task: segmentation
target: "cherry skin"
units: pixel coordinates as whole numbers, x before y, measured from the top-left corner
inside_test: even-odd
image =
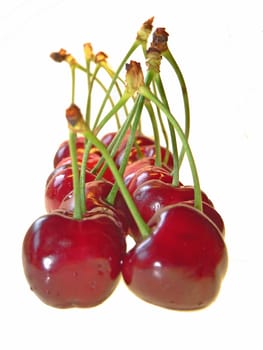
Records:
[[[183,204],[178,204],[165,207],[157,212],[148,223],[151,230],[149,237],[137,244],[126,255],[123,262],[122,273],[124,280],[131,291],[140,298],[150,303],[166,308],[181,310],[192,310],[205,307],[212,303],[217,296],[227,269],[228,259],[226,245],[217,227],[201,212],[191,206]]]
[[[56,165],[63,159],[70,156],[69,144],[68,140],[64,140],[59,146],[54,156],[53,162],[54,168],[58,166]],[[79,154],[83,154],[84,149],[85,145],[85,141],[84,137],[78,137],[76,141],[76,147],[78,151],[79,149]]]
[[[86,208],[87,212],[97,207],[108,209],[112,211],[112,215],[116,217],[123,227],[123,231],[124,235],[132,232],[135,225],[134,219],[133,218],[120,191],[117,192],[115,199],[114,204],[109,204],[107,201],[107,197],[111,190],[113,186],[111,182],[104,180],[93,180],[85,184],[86,202]],[[73,191],[70,191],[62,201],[58,209],[60,209],[72,212],[74,211],[74,198]]]
[[[218,228],[222,236],[225,237],[225,225],[222,217],[216,209],[211,205],[206,202],[204,202],[203,200],[202,205],[203,214],[207,215],[208,218],[211,219]],[[181,203],[183,203],[194,207],[194,200],[189,200],[187,201]]]
[[[173,179],[172,175],[166,169],[154,165],[150,165],[146,166],[145,164],[145,166],[139,169],[135,172],[133,177],[129,183],[127,187],[129,191],[131,194],[135,191],[138,186],[150,180],[155,179],[159,180],[163,182],[169,183],[171,184]]]
[[[139,147],[139,152],[137,148],[133,146],[131,149],[128,159],[128,164],[130,164],[136,161],[145,157],[154,158],[156,157],[156,146],[153,144],[144,144]],[[118,168],[121,164],[123,160],[125,152],[125,148],[124,148],[116,154],[115,158],[115,162]],[[173,169],[173,158],[171,153],[169,151],[169,155],[168,160],[166,164],[169,169]],[[162,161],[164,161],[166,150],[165,148],[161,147],[161,157]]]
[[[164,207],[168,205],[175,204],[185,201],[194,199],[194,186],[179,186],[175,187],[168,183],[158,180],[153,179],[145,182],[138,186],[136,190],[133,193],[133,198],[135,203],[143,218],[146,222],[152,217],[155,212]],[[208,204],[213,205],[211,201],[206,194],[202,191],[202,198],[203,202],[207,202]]]
[[[92,170],[97,163],[101,158],[101,156],[97,153],[90,153],[87,160],[86,165],[86,169],[88,170]],[[56,168],[58,168],[64,165],[72,165],[72,160],[70,156],[63,158],[62,160],[57,163]],[[82,163],[83,153],[78,153],[77,158],[77,162],[80,167]]]
[[[155,158],[153,157],[144,157],[127,165],[124,172],[123,177],[125,184],[128,188],[130,182],[135,175],[136,172],[141,170],[142,168],[155,165]],[[162,168],[168,171],[168,172],[171,171],[166,165],[162,164]]]
[[[22,258],[25,275],[32,290],[43,302],[51,306],[60,308],[81,307],[92,307],[101,303],[109,297],[117,285],[120,277],[121,265],[126,249],[126,243],[119,224],[114,218],[104,212],[94,212],[80,220],[76,220],[69,216],[58,213],[47,214],[37,219],[28,230],[23,240]]]
[[[72,167],[63,167],[58,169],[56,168],[49,177],[46,185],[44,199],[45,197],[45,205],[47,213],[49,213],[59,208],[60,205],[65,196],[73,190],[73,180]],[[92,174],[88,171],[86,171],[86,182],[92,181],[95,179],[95,175]]]

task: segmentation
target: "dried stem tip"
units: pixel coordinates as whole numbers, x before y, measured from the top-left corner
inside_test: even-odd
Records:
[[[91,44],[92,43],[86,43],[83,45],[85,57],[87,61],[95,60],[94,59],[93,48]]]
[[[66,50],[61,48],[58,52],[52,52],[50,55],[51,58],[55,61],[60,63],[61,62],[65,61],[67,56],[68,56],[68,54]]]
[[[54,61],[59,62],[59,63],[64,61],[68,63],[69,65],[74,66],[77,64],[76,60],[71,54],[67,53],[67,51],[63,49],[61,49],[57,52],[54,52],[50,54],[50,56]]]
[[[161,53],[167,50],[168,48],[167,44],[169,35],[165,30],[165,28],[158,28],[154,31],[153,36],[153,40],[151,44],[151,47],[156,49],[160,51]]]
[[[135,61],[131,60],[129,64],[127,62],[126,67],[126,89],[129,94],[133,95],[139,88],[139,87],[144,85],[144,78],[140,63]]]
[[[151,18],[144,22],[142,26],[138,32],[137,31],[137,35],[136,40],[143,42],[147,42],[149,36],[151,32],[153,27],[152,22],[153,24],[154,17],[151,17]]]
[[[66,118],[68,122],[68,126],[70,130],[76,133],[79,132],[83,133],[86,129],[86,125],[83,118],[80,108],[76,105],[75,104],[71,104],[66,110]]]
[[[95,63],[100,63],[104,62],[105,63],[107,62],[107,58],[108,58],[107,54],[101,51],[99,52],[95,55]]]

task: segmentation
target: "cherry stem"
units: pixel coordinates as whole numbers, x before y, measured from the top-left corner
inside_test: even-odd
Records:
[[[189,144],[184,132],[177,121],[164,104],[153,94],[151,92],[147,86],[140,86],[138,90],[139,94],[143,95],[146,98],[152,101],[159,108],[161,109],[166,116],[168,120],[173,126],[177,132],[177,133],[180,138],[184,148],[185,153],[186,152],[191,170],[193,179],[195,195],[194,198],[194,204],[196,208],[202,211],[202,200],[200,184],[197,170],[193,155]]]
[[[118,132],[114,137],[107,149],[110,153],[111,157],[114,157],[121,143],[124,138],[131,123],[133,116],[134,118],[134,113],[136,106],[136,104],[134,104],[131,111],[130,112],[125,121],[122,125],[118,131]],[[96,178],[101,178],[103,175],[107,167],[107,164],[104,164],[100,171],[97,175]],[[96,174],[96,170],[101,166],[104,161],[103,157],[96,165],[93,170]],[[114,200],[113,198],[109,199],[107,200],[110,200],[112,204]]]
[[[92,144],[99,149],[108,165],[109,166],[122,194],[127,205],[140,231],[142,238],[148,237],[150,230],[148,226],[144,221],[141,216],[141,215],[136,206],[127,188],[126,187],[122,177],[118,170],[114,161],[109,153],[107,149],[104,145],[90,130],[86,129],[83,133],[86,138],[89,139]]]
[[[75,65],[71,65],[73,66],[70,66],[71,70],[71,80],[72,84],[71,93],[71,102],[74,103],[75,97],[75,80],[76,82],[75,73],[75,67],[76,69]]]
[[[145,102],[145,106],[148,112],[151,122],[153,130],[154,139],[155,147],[155,165],[161,167],[162,161],[161,151],[160,144],[160,140],[158,127],[153,109],[152,105],[148,100],[146,101]]]
[[[168,124],[170,133],[170,137],[172,146],[173,162],[173,178],[172,183],[174,186],[178,186],[179,182],[179,166],[178,151],[176,137],[174,129],[171,123],[168,120]],[[160,75],[159,73],[155,75],[155,81],[162,101],[168,110],[170,111],[169,105]]]
[[[74,192],[74,208],[73,217],[76,219],[80,219],[82,218],[82,214],[80,202],[80,189],[79,174],[79,170],[77,161],[76,142],[76,134],[70,130],[69,135],[69,143],[70,155],[72,163],[73,186]]]
[[[96,118],[95,125],[97,124],[100,118],[107,101],[116,82],[119,77],[120,72],[125,65],[127,61],[132,54],[137,48],[141,43],[137,40],[136,39],[134,43],[131,47],[121,62],[119,66],[115,72],[115,74],[112,78],[111,83],[105,95],[102,103],[97,116]]]
[[[158,120],[161,130],[164,139],[165,145],[165,147],[166,151],[164,156],[162,160],[162,163],[167,164],[169,157],[169,142],[168,135],[167,135],[165,127],[163,122],[161,113],[159,108],[157,108],[157,114]],[[157,93],[156,84],[153,85],[154,94],[156,95]]]
[[[100,67],[101,66],[97,65],[92,75],[91,79],[89,79],[88,94],[86,108],[86,119],[85,117],[86,124],[89,128],[90,127],[90,123],[91,105],[91,96],[94,83],[95,80]],[[88,75],[89,77],[89,73],[87,73]]]
[[[163,57],[165,57],[171,65],[175,71],[177,75],[181,88],[181,90],[183,98],[185,113],[185,126],[184,130],[185,138],[187,139],[189,138],[190,126],[190,108],[188,94],[186,84],[181,70],[179,66],[168,48],[168,49],[163,52],[162,53]],[[179,166],[180,166],[183,160],[185,151],[186,151],[184,147],[183,147],[180,153],[179,160]]]

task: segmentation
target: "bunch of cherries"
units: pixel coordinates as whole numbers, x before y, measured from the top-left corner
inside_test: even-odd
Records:
[[[107,55],[102,52],[94,54],[90,42],[84,45],[85,61],[86,65],[82,65],[64,49],[52,53],[51,58],[58,62],[67,62],[70,68],[72,80],[72,96],[70,105],[66,110],[66,118],[70,137],[60,144],[54,156],[54,168],[48,177],[45,188],[45,204],[47,212],[32,223],[25,235],[22,250],[22,258],[25,275],[32,290],[44,303],[57,308],[91,307],[101,304],[112,294],[121,278],[135,295],[150,303],[166,308],[180,310],[192,310],[205,307],[212,303],[218,295],[222,281],[227,271],[228,260],[223,219],[208,196],[201,190],[196,166],[189,142],[190,113],[188,95],[183,75],[168,46],[168,34],[165,29],[160,27],[153,31],[153,17],[141,26],[133,43],[117,69],[113,71],[107,62]],[[180,85],[184,109],[184,126],[182,127],[171,110],[163,82],[160,66],[163,59],[167,62]],[[85,117],[75,102],[76,70],[86,73],[88,90]],[[187,158],[193,181],[193,185],[185,185],[179,175],[183,159]],[[142,48],[147,68],[144,75],[140,63],[130,58],[138,48]],[[95,87],[102,92],[102,102],[96,114],[91,106]],[[153,137],[147,136],[142,129],[146,123],[152,127]],[[109,77],[109,85],[105,86],[100,77],[100,72]],[[103,132],[113,120],[117,127],[111,132]],[[128,249],[127,237],[134,239],[133,247]],[[125,67],[125,80],[119,75]],[[152,42],[147,43],[152,32]]]

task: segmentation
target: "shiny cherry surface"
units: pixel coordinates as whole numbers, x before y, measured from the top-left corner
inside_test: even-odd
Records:
[[[112,205],[107,202],[107,197],[112,189],[113,185],[111,182],[104,180],[93,180],[85,184],[86,200],[86,208],[87,212],[96,207],[99,207],[112,210],[113,213],[123,225],[123,233],[128,234],[132,229],[135,224],[131,214],[123,197],[119,190]],[[63,200],[60,205],[60,209],[73,212],[74,208],[74,196],[72,190]]]
[[[28,230],[24,238],[22,254],[24,271],[29,284],[32,290],[42,301],[51,306],[62,308],[77,307],[91,307],[99,304],[109,297],[117,285],[120,275],[121,265],[126,249],[126,243],[118,222],[109,215],[96,212],[81,220],[75,220],[71,217],[56,213],[44,215],[36,220]]]
[[[150,236],[130,250],[124,259],[122,270],[123,277],[130,290],[145,301],[162,307],[180,310],[192,310],[205,307],[214,301],[219,292],[222,280],[226,272],[228,262],[227,251],[224,241],[218,229],[208,218],[195,208],[182,204],[166,206],[157,212],[148,223],[152,231]]]
[[[59,146],[54,156],[53,162],[54,168],[58,165],[58,163],[62,161],[62,159],[63,159],[70,156],[69,144],[68,140],[64,140]],[[85,141],[84,137],[78,137],[76,141],[76,147],[80,154],[83,154],[83,152],[85,145]]]
[[[139,186],[147,181],[155,179],[155,180],[159,180],[163,182],[170,183],[171,185],[173,178],[171,174],[170,174],[168,170],[164,169],[164,168],[153,165],[147,165],[149,166],[145,166],[139,169],[135,172],[133,177],[129,183],[127,187],[130,193],[132,194],[138,187]]]
[[[143,218],[146,222],[152,217],[155,212],[164,207],[168,205],[175,204],[185,201],[194,199],[194,187],[190,186],[178,186],[176,187],[171,184],[158,180],[152,179],[154,180],[149,180],[143,183],[137,187],[133,194],[134,201]],[[202,200],[212,205],[212,202],[204,192],[202,192]]]
[[[49,213],[56,209],[58,209],[61,203],[65,196],[73,190],[73,180],[72,167],[63,167],[59,169],[55,169],[52,176],[50,176],[45,189],[45,195],[44,195],[46,211]],[[92,181],[95,179],[95,175],[91,174],[90,172],[86,171],[86,182]]]

